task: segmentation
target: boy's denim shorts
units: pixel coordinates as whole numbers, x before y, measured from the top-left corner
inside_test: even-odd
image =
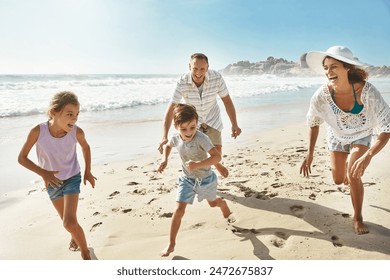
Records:
[[[209,201],[214,201],[217,197],[217,176],[213,171],[212,174],[207,177],[200,179],[195,179],[184,176],[179,177],[179,184],[176,201],[179,202],[184,202],[192,205],[196,194],[199,202],[205,199]]]
[[[78,174],[73,176],[70,178],[66,180],[64,180],[62,185],[57,187],[53,187],[49,185],[47,190],[51,201],[53,201],[61,198],[65,195],[76,194],[80,194],[81,175],[79,172]]]
[[[361,145],[363,145],[369,147],[370,147],[372,139],[372,135],[370,135],[354,141],[348,144],[342,143],[333,137],[330,137],[330,139],[328,139],[328,148],[330,151],[334,151],[350,153],[351,144],[352,145],[356,144]]]

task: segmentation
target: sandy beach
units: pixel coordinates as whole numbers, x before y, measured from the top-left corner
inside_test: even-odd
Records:
[[[306,151],[308,127],[302,122],[262,132],[255,132],[233,140],[228,140],[224,148],[223,163],[231,170],[228,178],[219,178],[218,194],[226,200],[236,219],[233,223],[226,221],[218,209],[211,209],[204,201],[188,207],[179,232],[175,250],[167,259],[159,256],[168,243],[170,221],[174,209],[177,179],[180,173],[180,162],[177,152],[173,153],[167,169],[163,174],[154,172],[161,158],[156,150],[138,159],[112,162],[93,166],[93,173],[98,179],[96,187],[82,186],[79,205],[79,221],[85,232],[93,258],[100,260],[298,260],[390,260],[390,188],[389,168],[390,150],[388,146],[374,158],[363,179],[365,185],[364,218],[370,230],[369,234],[359,236],[354,233],[352,227],[352,208],[348,187],[333,185],[331,178],[328,152],[325,146],[325,127],[322,126],[310,179],[299,174],[299,168]],[[69,235],[65,231],[40,182],[28,186],[24,189],[6,193],[0,197],[1,220],[3,225],[0,229],[1,246],[0,260],[80,260],[80,253],[68,250]]]

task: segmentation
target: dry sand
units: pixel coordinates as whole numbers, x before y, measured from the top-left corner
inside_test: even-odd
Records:
[[[357,236],[352,229],[352,208],[348,187],[333,185],[329,165],[329,157],[324,138],[325,127],[321,127],[311,178],[304,178],[298,172],[306,150],[308,128],[302,123],[243,138],[237,138],[224,148],[223,163],[230,169],[230,177],[219,180],[218,194],[226,199],[237,221],[230,223],[223,218],[219,210],[210,208],[206,202],[196,202],[187,208],[178,236],[175,251],[167,258],[161,258],[160,253],[168,243],[170,222],[175,203],[177,179],[180,174],[179,155],[175,151],[164,174],[154,172],[161,158],[158,153],[133,161],[108,163],[101,166],[93,166],[93,173],[98,179],[96,187],[82,186],[79,204],[79,222],[84,229],[93,259],[105,260],[260,260],[390,260],[390,168],[390,150],[389,145],[373,159],[363,178],[365,187],[365,197],[363,215],[370,230],[369,234]],[[0,260],[80,260],[80,253],[67,250],[70,237],[64,229],[40,182],[22,190],[8,193],[0,197],[1,226],[0,231],[1,245]]]

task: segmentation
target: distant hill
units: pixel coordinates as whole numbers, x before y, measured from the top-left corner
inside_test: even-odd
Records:
[[[300,63],[295,62],[291,61],[281,58],[275,58],[271,56],[267,58],[267,60],[258,62],[240,61],[236,63],[230,64],[223,69],[219,71],[224,75],[257,75],[268,74],[286,77],[301,76],[319,76],[319,75],[307,67],[303,54]],[[369,66],[365,67],[369,73],[370,77],[386,77],[390,78],[390,66],[384,66],[380,67],[376,66]]]

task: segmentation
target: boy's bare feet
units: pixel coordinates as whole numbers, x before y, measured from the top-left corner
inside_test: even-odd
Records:
[[[79,248],[77,244],[73,239],[74,238],[72,238],[69,244],[69,250],[73,251],[77,251]]]
[[[228,177],[229,173],[228,169],[221,164],[216,164],[215,166],[218,171],[223,178],[224,176],[224,178]]]
[[[168,245],[167,248],[162,251],[161,255],[162,257],[166,257],[170,255],[170,253],[174,252],[174,245]]]
[[[233,214],[232,211],[229,216],[226,218],[228,223],[235,223],[236,222],[236,218]]]
[[[362,220],[354,220],[353,223],[355,233],[359,235],[364,234],[365,234],[369,233],[369,229],[367,227],[363,222]]]

